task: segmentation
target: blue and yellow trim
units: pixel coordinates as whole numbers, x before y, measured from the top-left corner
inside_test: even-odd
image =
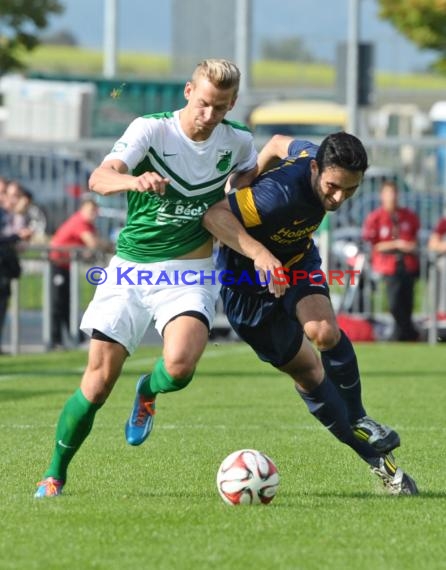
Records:
[[[245,226],[247,228],[256,226],[261,225],[261,221],[259,213],[255,205],[251,187],[246,187],[239,190],[235,193],[235,198],[241,215]]]

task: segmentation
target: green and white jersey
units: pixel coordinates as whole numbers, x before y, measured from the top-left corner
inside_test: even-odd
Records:
[[[209,239],[209,233],[202,226],[202,217],[210,206],[224,197],[224,187],[228,177],[232,172],[249,170],[256,165],[257,155],[251,133],[244,125],[225,120],[217,126],[207,140],[198,142],[192,141],[184,134],[179,121],[179,111],[148,115],[135,119],[104,160],[121,159],[135,176],[147,171],[154,171],[171,180],[164,196],[149,192],[129,191],[127,195],[128,209],[126,227],[120,232],[117,244],[117,256],[128,260],[142,263],[175,259],[197,248]]]

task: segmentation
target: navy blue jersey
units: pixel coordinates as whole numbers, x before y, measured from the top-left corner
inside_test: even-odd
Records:
[[[289,156],[276,167],[259,176],[250,187],[246,187],[227,196],[233,213],[245,227],[248,233],[264,245],[283,263],[284,267],[290,267],[302,260],[312,249],[314,245],[312,234],[319,226],[325,214],[324,208],[312,189],[310,165],[311,159],[315,157],[318,147],[309,141],[293,140],[288,148]],[[237,275],[242,271],[253,273],[253,261],[225,247],[221,253],[219,265],[225,265],[227,269]]]

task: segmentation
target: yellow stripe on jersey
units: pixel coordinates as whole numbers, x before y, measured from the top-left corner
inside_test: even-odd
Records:
[[[251,187],[246,187],[241,189],[235,193],[235,198],[237,202],[245,227],[253,227],[261,224],[261,220],[259,214],[255,205]]]
[[[302,252],[303,253],[298,254],[285,262],[285,267],[290,267],[294,264],[298,262],[303,258],[306,253],[306,251]],[[309,243],[306,247],[306,250],[308,250],[310,245]],[[310,239],[311,237],[312,233],[309,237]]]
[[[290,267],[294,264],[301,260],[304,257],[305,253],[306,252],[298,254],[297,255],[286,261],[286,262],[284,265],[284,266],[289,268]]]

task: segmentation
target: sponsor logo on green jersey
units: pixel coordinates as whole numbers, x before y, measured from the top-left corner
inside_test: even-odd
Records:
[[[216,168],[221,172],[223,172],[227,171],[230,167],[232,155],[232,151],[230,150],[220,150],[218,151]]]

